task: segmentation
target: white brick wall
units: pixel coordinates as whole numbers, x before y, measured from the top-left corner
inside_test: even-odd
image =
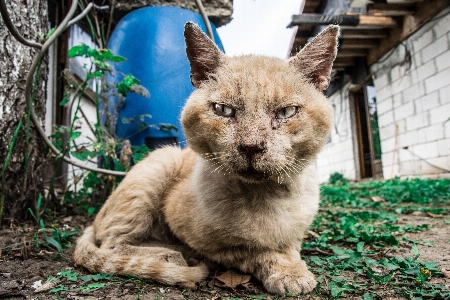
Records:
[[[356,177],[355,163],[353,149],[353,140],[350,117],[348,93],[348,86],[346,86],[331,96],[330,95],[329,100],[334,106],[334,124],[331,133],[331,142],[326,145],[318,157],[317,166],[318,168],[320,181],[324,182],[328,181],[330,173],[340,172],[347,178],[354,181]],[[337,127],[337,133],[336,131],[334,127]]]
[[[450,15],[447,11],[447,16],[438,18],[434,21],[430,22],[404,42],[411,54],[412,62],[409,69],[403,65],[391,65],[393,60],[388,60],[382,63],[372,66],[372,71],[376,73],[377,77],[374,82],[377,90],[377,96],[381,94],[379,105],[379,118],[380,134],[383,152],[382,158],[384,177],[389,178],[393,169],[395,176],[405,177],[423,175],[427,177],[449,177],[449,173],[441,169],[450,170],[450,121],[446,122],[450,117]],[[399,125],[396,154],[394,164],[392,164],[393,150],[395,143],[395,124]],[[404,46],[399,46],[393,55],[401,56],[404,51]]]
[[[450,170],[450,121],[446,122],[450,117],[450,14],[448,9],[446,17],[439,17],[425,25],[404,42],[411,55],[411,65],[401,64],[405,53],[405,46],[400,46],[391,54],[389,59],[381,59],[382,63],[374,64],[371,69],[376,90],[379,126],[381,138],[383,173],[385,179],[389,179],[392,175],[401,177],[420,176],[434,178],[450,178],[450,173],[441,169]],[[351,180],[357,179],[356,167],[353,139],[350,118],[348,91],[349,86],[345,86],[330,97],[330,101],[335,105],[336,124],[338,132],[332,129],[331,143],[327,144],[319,156],[317,163],[321,182],[327,181],[330,173],[339,172]],[[398,134],[396,142],[395,131],[398,124]]]

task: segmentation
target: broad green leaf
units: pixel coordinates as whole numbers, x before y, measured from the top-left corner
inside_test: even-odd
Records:
[[[72,47],[68,52],[68,56],[69,58],[73,58],[79,56],[84,56],[88,54],[89,47],[87,45],[83,44]]]

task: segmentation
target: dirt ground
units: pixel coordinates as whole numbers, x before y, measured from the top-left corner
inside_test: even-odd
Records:
[[[168,286],[152,283],[146,283],[140,280],[123,278],[106,281],[104,287],[87,291],[80,288],[80,280],[71,284],[66,281],[64,285],[68,291],[61,291],[57,294],[47,292],[35,293],[32,285],[39,280],[45,283],[50,275],[57,277],[59,272],[70,270],[80,276],[90,274],[85,270],[74,267],[71,258],[71,248],[67,249],[59,260],[53,261],[57,253],[33,246],[33,234],[36,229],[28,224],[23,226],[13,226],[0,230],[0,248],[26,241],[27,247],[21,245],[3,250],[0,256],[0,298],[15,299],[170,299],[222,299],[226,298],[269,299],[281,298],[274,295],[268,295],[258,281],[252,278],[244,280],[234,289],[227,287],[219,288],[220,280],[209,278],[194,289]],[[439,267],[450,271],[450,225],[443,218],[433,218],[426,215],[413,216],[409,215],[400,218],[398,222],[408,224],[428,224],[430,229],[424,232],[407,234],[403,236],[411,240],[422,241],[418,246],[421,254],[420,259],[424,261],[439,261]],[[66,218],[58,223],[68,228],[83,228],[92,221],[85,218],[77,217],[75,218]],[[395,256],[405,256],[410,255],[410,244],[405,243],[395,252],[390,253]],[[450,286],[450,279],[440,277],[435,279],[434,283]],[[301,299],[314,299],[310,296],[305,296]],[[432,246],[426,245],[430,241]]]

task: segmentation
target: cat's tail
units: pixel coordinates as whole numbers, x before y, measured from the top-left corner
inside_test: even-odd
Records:
[[[87,227],[83,234],[78,240],[74,252],[73,257],[75,265],[83,266],[93,273],[103,273],[123,275],[128,274],[132,274],[142,278],[154,280],[165,284],[172,285],[178,284],[183,285],[187,285],[204,280],[208,274],[208,269],[205,264],[200,264],[192,267],[179,265],[172,262],[162,261],[155,258],[150,255],[146,256],[139,255],[135,256],[131,255],[123,255],[115,253],[114,250],[98,248],[95,242],[95,235],[94,226]]]

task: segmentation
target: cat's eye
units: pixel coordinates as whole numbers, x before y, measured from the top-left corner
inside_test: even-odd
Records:
[[[279,119],[286,119],[291,117],[297,113],[298,109],[298,107],[296,106],[287,106],[289,107],[285,107],[276,112],[276,118]]]
[[[235,109],[232,108],[223,104],[214,103],[213,106],[214,111],[219,115],[225,117],[234,117],[235,115]]]

